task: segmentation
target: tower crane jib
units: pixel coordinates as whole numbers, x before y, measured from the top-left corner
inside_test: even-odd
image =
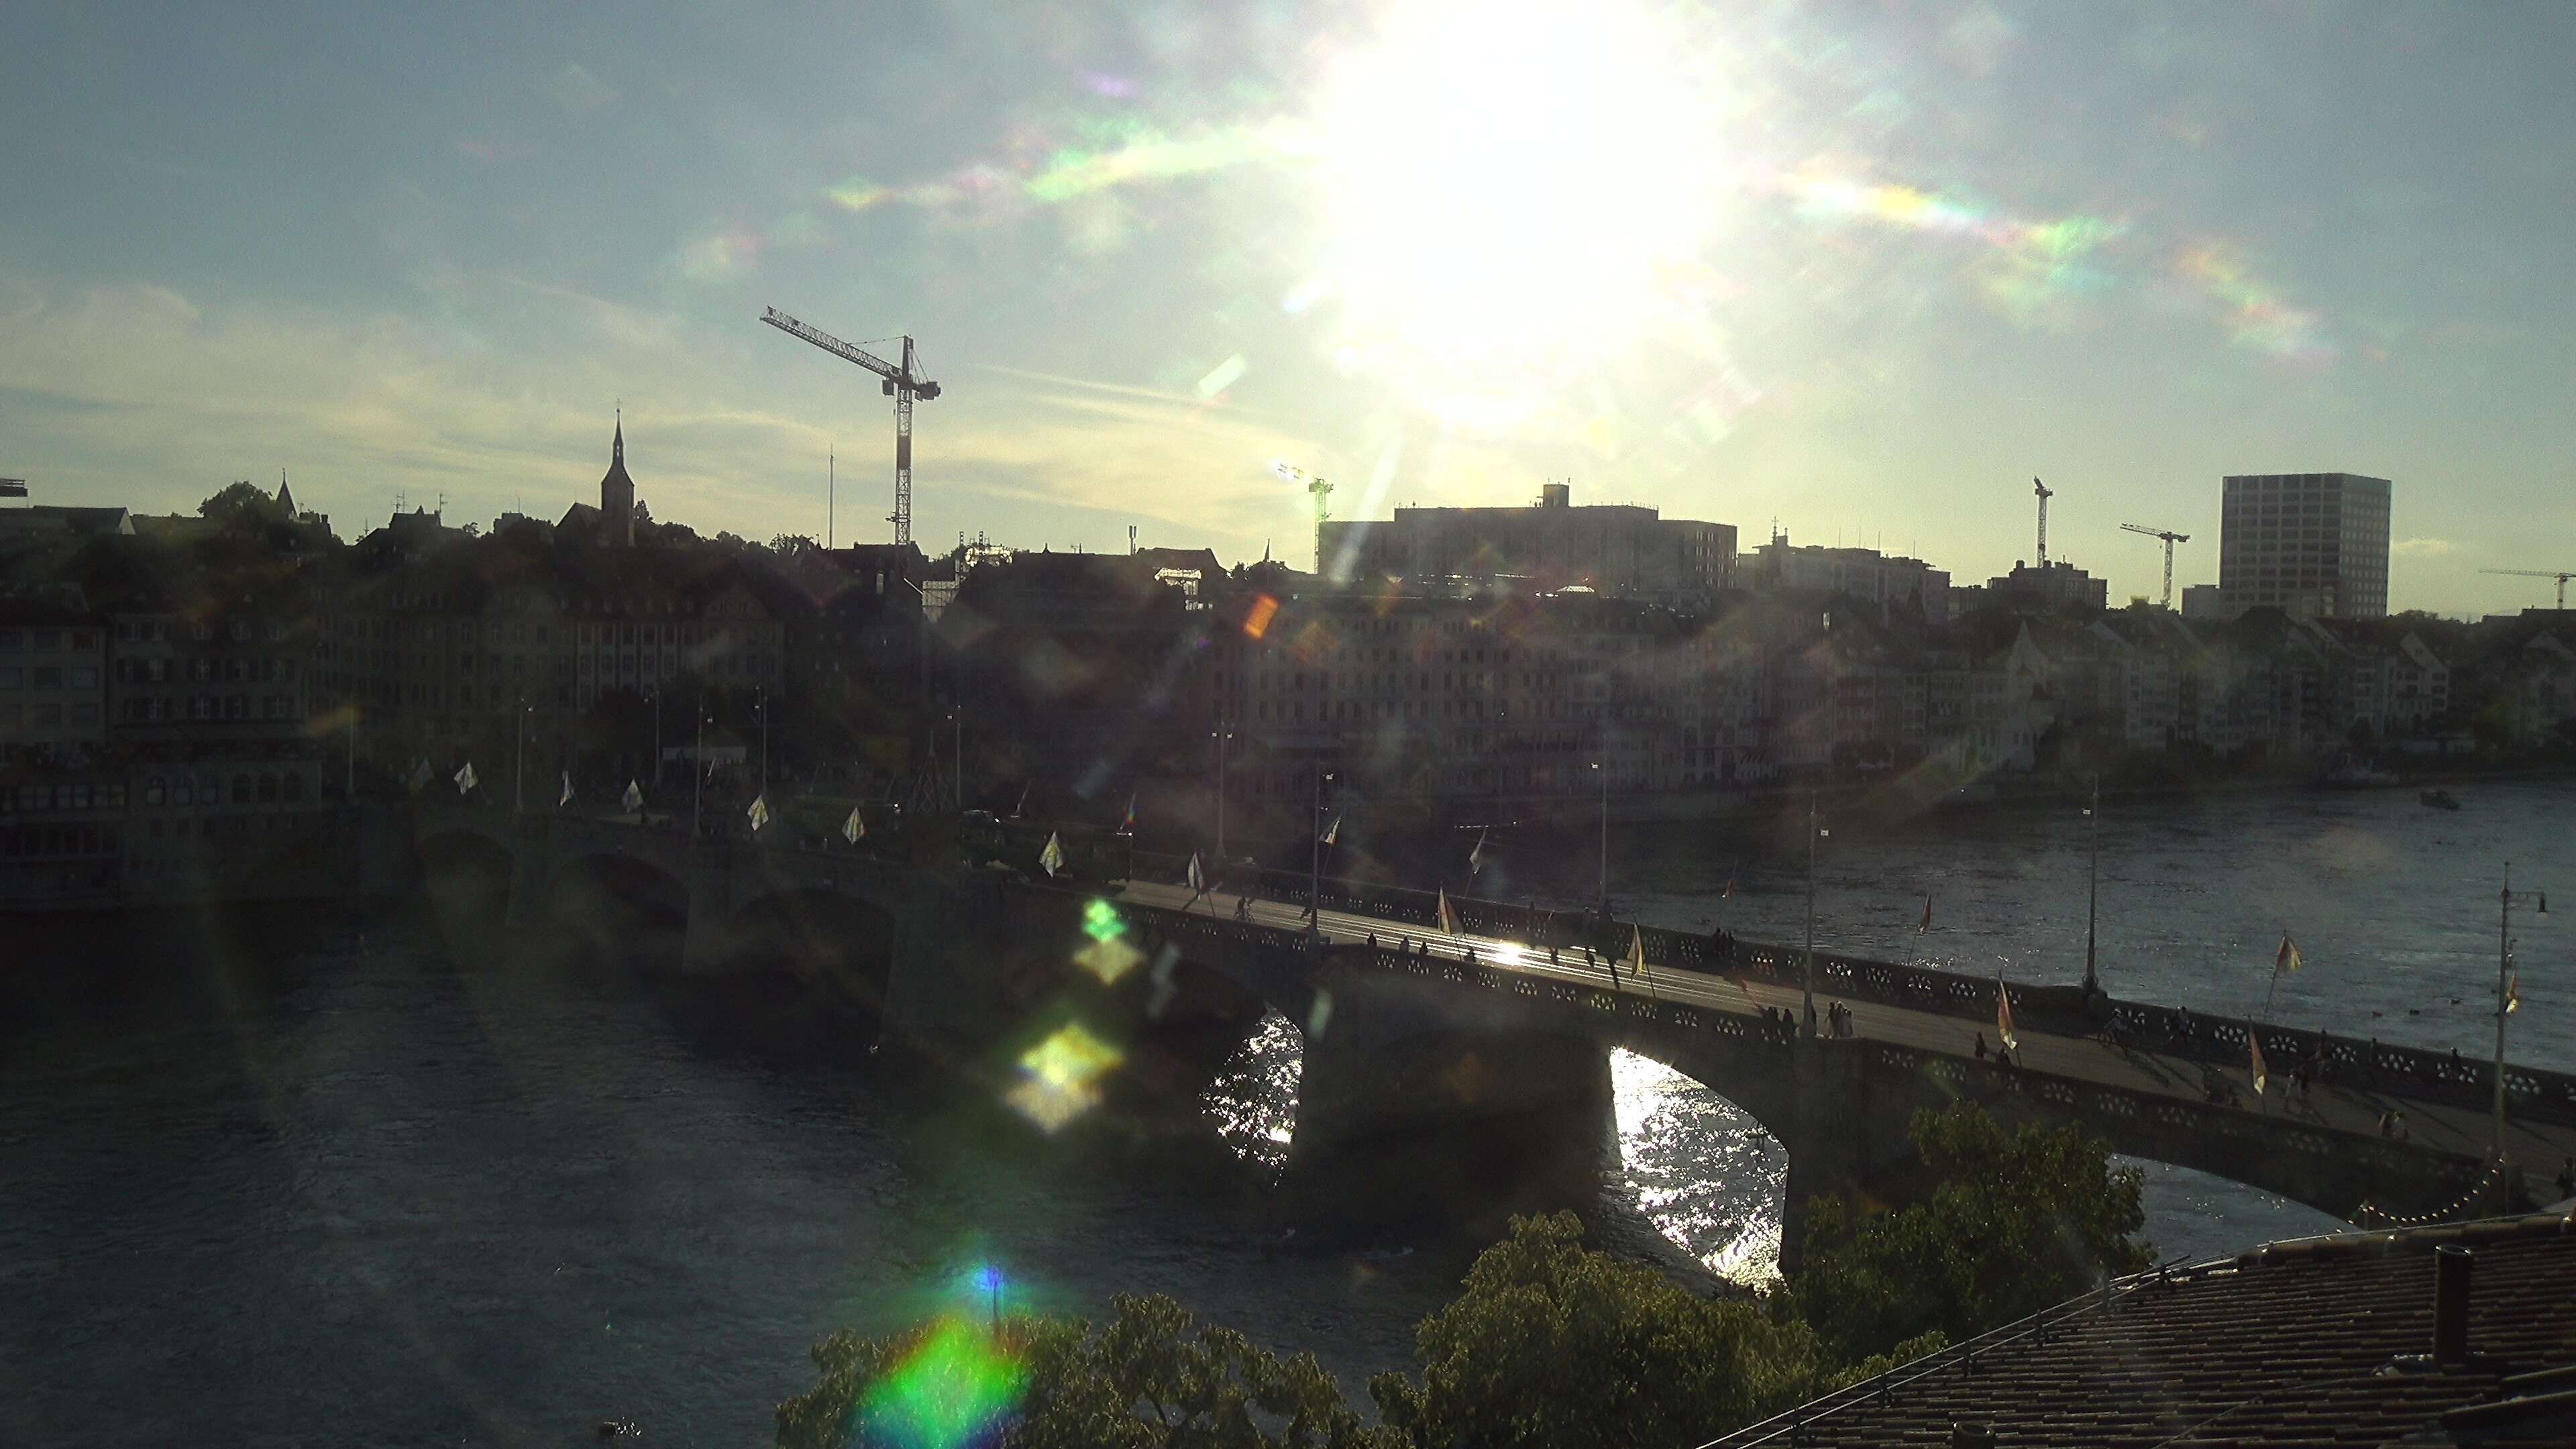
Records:
[[[2126,531],[2161,540],[2164,546],[2163,606],[2169,610],[2172,606],[2174,545],[2189,541],[2189,535],[2132,524],[2124,523],[2120,527]]]
[[[770,306],[760,321],[880,376],[882,394],[893,399],[896,425],[893,526],[897,545],[911,542],[911,464],[912,413],[915,400],[936,400],[941,394],[940,385],[922,376],[914,339],[908,335],[901,337],[901,364],[891,363],[808,325]]]

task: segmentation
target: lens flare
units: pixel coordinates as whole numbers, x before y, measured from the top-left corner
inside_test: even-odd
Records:
[[[1005,1350],[991,1333],[961,1318],[948,1318],[934,1325],[895,1369],[872,1384],[854,1412],[852,1443],[874,1449],[957,1449],[999,1442],[1028,1382],[1027,1366]]]
[[[1989,299],[2020,320],[2031,321],[2070,297],[2106,287],[2110,277],[2091,262],[2092,255],[2127,232],[2125,221],[2079,214],[2040,222],[2014,216],[1971,198],[1927,191],[1902,183],[1868,180],[1822,163],[1810,163],[1783,179],[1782,187],[1806,220],[1828,224],[1870,223],[1925,235],[1956,238],[1982,245],[1983,288]]]
[[[1019,1059],[1023,1080],[1005,1094],[1004,1100],[1042,1130],[1051,1135],[1101,1103],[1096,1081],[1122,1063],[1124,1054],[1077,1023],[1066,1023]]]
[[[2233,343],[2290,362],[2325,362],[2336,356],[2317,313],[2293,305],[2269,283],[2254,275],[2236,251],[2222,244],[2208,243],[2184,249],[2175,260],[2175,273],[2198,288],[2219,310],[2220,321]]]

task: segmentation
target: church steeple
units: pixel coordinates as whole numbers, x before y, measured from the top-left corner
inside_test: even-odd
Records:
[[[615,546],[632,544],[635,489],[624,462],[622,428],[622,408],[619,408],[612,443],[612,462],[600,484],[600,512],[602,516],[605,541]]]
[[[276,499],[280,511],[287,519],[292,520],[298,516],[288,483],[286,469],[281,466],[281,483]]]

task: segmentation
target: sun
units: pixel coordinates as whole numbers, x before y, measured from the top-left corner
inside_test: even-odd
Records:
[[[1617,360],[1673,320],[1677,276],[1694,273],[1730,198],[1741,191],[1742,158],[1730,152],[1723,66],[1678,10],[1616,0],[1587,5],[1426,1],[1392,10],[1369,42],[1333,58],[1316,95],[1314,173],[1320,192],[1319,290],[1338,303],[1336,353],[1346,368],[1397,381],[1450,422],[1508,427],[1561,390],[1572,376]]]

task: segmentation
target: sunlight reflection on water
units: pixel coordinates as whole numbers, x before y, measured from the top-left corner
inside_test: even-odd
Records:
[[[1611,1052],[1614,1100],[1622,1162],[1613,1182],[1614,1191],[1633,1194],[1640,1210],[1666,1236],[1715,1273],[1751,1285],[1778,1275],[1780,1205],[1788,1165],[1785,1151],[1752,1118],[1717,1093],[1661,1063],[1622,1049]]]

